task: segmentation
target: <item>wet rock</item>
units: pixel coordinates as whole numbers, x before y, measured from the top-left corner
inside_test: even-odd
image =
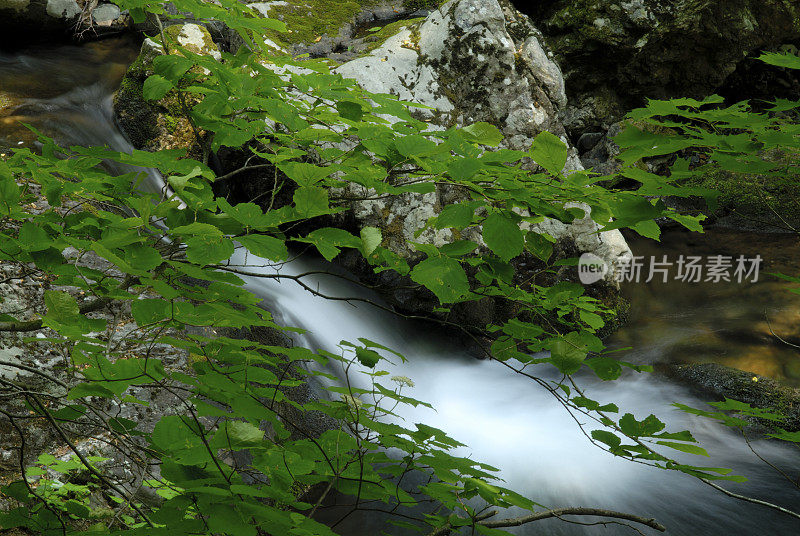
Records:
[[[671,365],[659,365],[658,370],[673,379],[690,386],[704,395],[712,396],[718,400],[731,399],[747,403],[754,407],[773,410],[787,417],[782,427],[791,431],[800,430],[800,389],[791,388],[781,384],[775,380],[749,372],[713,363],[703,363],[701,364]]]
[[[72,0],[0,0],[0,41],[16,43],[39,39],[57,39],[61,37],[75,37],[81,39],[87,39],[112,31],[118,31],[128,27],[131,21],[127,11],[123,12],[116,5],[109,3],[95,3]]]

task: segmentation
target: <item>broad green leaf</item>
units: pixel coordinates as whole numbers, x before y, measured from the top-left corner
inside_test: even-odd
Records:
[[[174,86],[170,81],[159,75],[152,75],[145,80],[142,91],[143,97],[147,100],[156,101],[162,99]]]
[[[382,242],[382,235],[380,229],[373,227],[363,227],[360,232],[362,243],[362,251],[365,256],[370,256]]]
[[[374,351],[367,348],[358,347],[355,349],[357,358],[362,365],[372,368],[379,362],[381,358],[380,354]]]
[[[580,339],[580,334],[577,332],[570,332],[566,336],[552,340],[549,346],[551,354],[550,361],[564,374],[568,375],[573,374],[579,370],[585,359],[587,354],[586,346]]]
[[[337,110],[342,117],[351,121],[357,122],[362,120],[363,115],[362,106],[357,102],[345,100],[340,100],[336,105]]]
[[[328,192],[325,188],[313,186],[298,188],[294,193],[293,198],[298,216],[304,218],[310,218],[326,214],[330,212]]]
[[[474,211],[474,206],[470,203],[456,203],[444,206],[440,213],[436,218],[435,227],[438,229],[451,228],[463,229],[471,224]]]
[[[206,235],[197,235],[186,239],[186,258],[191,262],[201,266],[219,263],[230,258],[234,251],[234,245],[232,241],[226,237]]]
[[[63,291],[47,290],[44,294],[44,299],[47,310],[47,315],[55,320],[59,322],[66,323],[73,321],[80,315],[79,308],[75,298]]]
[[[481,144],[496,147],[503,139],[503,135],[497,127],[491,124],[484,122],[478,122],[462,128],[462,131],[472,137],[472,139]]]
[[[288,257],[288,250],[284,241],[273,236],[258,234],[247,235],[235,238],[252,253],[260,257],[274,261],[285,261]]]
[[[567,146],[556,136],[547,131],[543,131],[535,137],[530,152],[531,158],[540,166],[553,175],[557,175],[561,173],[566,164],[568,152]]]
[[[499,257],[507,262],[522,253],[524,246],[524,241],[523,234],[517,223],[510,218],[500,213],[493,213],[487,217],[483,223],[482,232],[484,240],[489,248]]]
[[[465,296],[469,291],[469,283],[465,272],[459,262],[448,257],[430,257],[415,265],[410,274],[411,279],[432,291],[442,303],[452,303]]]

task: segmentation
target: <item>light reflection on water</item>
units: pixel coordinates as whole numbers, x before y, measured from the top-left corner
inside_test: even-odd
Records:
[[[661,257],[666,254],[669,261],[675,262],[680,255],[727,255],[753,258],[758,254],[764,259],[758,282],[688,283],[672,280],[664,284],[658,277],[650,283],[626,283],[622,289],[632,302],[629,323],[607,341],[614,347],[633,346],[637,355],[649,363],[691,363],[714,362],[782,380],[791,385],[800,387],[800,351],[780,341],[770,330],[788,342],[800,343],[800,296],[790,290],[799,286],[769,275],[772,271],[791,275],[800,275],[800,238],[790,234],[767,234],[709,228],[704,235],[673,230],[665,232],[660,243],[645,239],[628,237],[631,247],[636,255]],[[673,266],[669,276],[674,277],[676,271]],[[642,348],[650,348],[651,352],[642,352]]]

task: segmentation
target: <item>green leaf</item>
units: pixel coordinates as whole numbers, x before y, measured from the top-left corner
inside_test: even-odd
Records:
[[[222,433],[232,442],[233,446],[251,446],[260,445],[263,441],[265,432],[249,422],[237,421],[227,421],[222,429]]]
[[[551,237],[542,235],[535,232],[528,232],[525,237],[525,248],[538,258],[544,261],[548,261],[552,255],[553,251],[553,245]]]
[[[657,444],[665,446],[679,451],[697,455],[707,456],[708,458],[709,455],[706,450],[699,446],[694,444],[679,443],[668,441],[657,441]]]
[[[382,235],[380,229],[373,227],[365,227],[361,229],[360,235],[362,242],[362,253],[366,256],[370,256],[382,242]]]
[[[147,100],[156,101],[162,99],[174,86],[170,81],[159,75],[152,75],[145,80],[142,91],[143,97]]]
[[[623,433],[631,437],[650,437],[659,432],[665,428],[665,424],[653,415],[650,415],[642,421],[637,421],[632,414],[628,413],[619,420],[620,429]]]
[[[144,326],[171,317],[171,303],[163,299],[146,298],[132,301],[131,306],[132,315],[139,326]]]
[[[237,237],[236,240],[238,241],[252,253],[260,257],[274,261],[285,261],[288,257],[288,250],[284,241],[273,236],[258,234],[251,234],[249,235]]]
[[[362,365],[372,368],[380,361],[381,357],[378,353],[373,350],[367,348],[357,347],[355,349],[357,358]]]
[[[477,122],[461,129],[461,131],[467,134],[475,141],[484,145],[495,147],[503,140],[503,136],[499,129],[494,125],[484,122]]]
[[[336,103],[336,109],[343,118],[356,122],[360,121],[364,116],[361,105],[357,102],[345,100],[341,100]]]
[[[194,64],[193,60],[184,56],[175,54],[156,56],[153,60],[153,66],[155,74],[159,75],[173,84],[176,84],[180,79]]]
[[[402,156],[407,157],[415,156],[423,154],[436,148],[438,146],[434,142],[420,135],[414,134],[398,138],[395,142],[395,146],[397,150]]]
[[[186,258],[191,262],[203,266],[211,264],[215,264],[229,259],[234,252],[234,245],[232,241],[225,237],[205,235],[192,236],[185,241],[187,247],[186,252]]]
[[[326,189],[314,186],[298,188],[294,193],[293,198],[298,216],[304,218],[310,218],[326,214],[330,212],[328,193]]]
[[[543,131],[535,137],[530,152],[531,158],[540,166],[553,175],[557,175],[561,173],[566,164],[568,152],[567,146],[556,136],[547,131]]]
[[[469,291],[469,283],[465,272],[459,262],[448,257],[430,257],[417,264],[411,271],[410,276],[412,280],[423,285],[435,294],[441,303],[452,303],[465,296]]]
[[[800,57],[787,52],[782,54],[771,52],[766,52],[760,55],[758,59],[770,65],[792,69],[800,69]]]
[[[611,448],[612,452],[620,447],[621,443],[621,439],[617,436],[609,431],[603,430],[593,430],[591,433],[591,437],[596,440],[601,442],[607,445]]]
[[[484,167],[484,164],[476,158],[466,157],[451,160],[447,167],[449,175],[457,181],[465,181],[470,179],[479,171]]]
[[[487,217],[483,224],[483,238],[487,245],[498,257],[507,262],[513,258],[521,254],[524,248],[524,242],[523,233],[516,222],[502,214],[498,213],[493,213]]]
[[[585,359],[587,354],[587,350],[578,332],[570,332],[566,336],[552,340],[549,347],[551,353],[550,360],[562,373],[568,375],[573,374],[579,370]]]
[[[435,226],[437,229],[452,228],[463,229],[471,224],[475,208],[472,203],[457,203],[445,206],[436,218]]]
[[[124,253],[125,262],[134,267],[140,270],[150,271],[153,270],[163,262],[163,258],[158,251],[151,247],[140,244],[131,244],[125,248]]]
[[[329,167],[322,167],[303,162],[286,162],[278,164],[278,168],[288,176],[292,180],[302,187],[306,187],[314,185],[332,173],[336,169]]]
[[[75,298],[69,294],[61,291],[47,290],[44,294],[44,298],[48,316],[59,322],[65,323],[70,322],[80,315],[79,308]]]

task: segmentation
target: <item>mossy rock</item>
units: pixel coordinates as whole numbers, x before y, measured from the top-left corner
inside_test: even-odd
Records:
[[[162,53],[163,49],[158,39],[147,39],[143,44],[140,54],[128,69],[114,98],[114,109],[121,127],[136,148],[154,151],[165,149],[189,149],[189,155],[195,158],[202,157],[201,143],[188,119],[184,104],[174,90],[157,102],[146,101],[143,96],[143,86],[146,79],[153,74],[152,65],[153,59]],[[179,42],[182,46],[195,53],[206,54],[219,58],[220,54],[207,29],[197,24],[169,25],[165,30],[166,37]],[[170,53],[179,53],[175,48]],[[187,102],[187,108],[194,103]],[[203,131],[197,133],[202,137]]]
[[[717,207],[710,213],[720,224],[755,230],[772,231],[790,231],[790,228],[800,229],[800,177],[789,173],[770,176],[736,173],[719,169],[714,169],[690,180],[687,185],[714,190],[720,192]]]
[[[659,365],[657,370],[669,377],[691,387],[702,395],[715,398],[716,400],[731,399],[747,403],[754,407],[774,411],[787,417],[782,427],[790,431],[800,430],[800,390],[783,385],[777,381],[763,376],[714,363],[701,363],[703,364]],[[769,426],[769,423],[754,422],[755,425]]]

